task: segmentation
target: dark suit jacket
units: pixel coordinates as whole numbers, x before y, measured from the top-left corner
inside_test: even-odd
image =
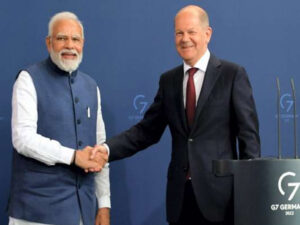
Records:
[[[152,104],[141,121],[130,129],[107,141],[110,151],[109,161],[121,159],[132,155],[159,141],[167,125],[170,129],[172,137],[172,155],[168,171],[167,194],[167,221],[176,223],[181,211],[187,170],[190,166],[192,182],[197,202],[202,213],[209,221],[218,221],[223,220],[231,205],[232,197],[232,177],[217,178],[212,173],[212,159],[246,159],[260,156],[260,143],[258,129],[258,120],[250,84],[245,70],[240,66],[226,61],[220,60],[211,55],[198,101],[193,127],[188,128],[183,99],[183,65],[164,73],[161,77],[157,94]],[[238,142],[239,152],[237,152],[237,140]]]

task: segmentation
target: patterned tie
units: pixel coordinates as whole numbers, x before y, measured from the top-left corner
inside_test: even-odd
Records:
[[[195,88],[194,81],[193,77],[196,72],[199,69],[195,68],[190,68],[188,71],[189,76],[187,84],[186,93],[186,113],[189,126],[191,128],[192,126],[195,114],[196,102],[196,93]]]

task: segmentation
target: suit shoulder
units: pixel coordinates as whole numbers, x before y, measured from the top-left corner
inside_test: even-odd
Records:
[[[227,67],[237,69],[241,68],[242,66],[238,64],[224,59],[220,59],[221,62],[224,67]]]
[[[233,70],[237,70],[243,68],[242,66],[236,63],[223,59],[219,59],[219,62],[220,60],[222,66],[225,68],[231,69]]]
[[[223,73],[224,74],[233,74],[231,75],[242,73],[246,73],[244,67],[236,63],[223,59],[219,59],[212,55],[211,60],[212,65],[214,65],[218,68],[219,67]]]
[[[169,79],[175,76],[178,76],[178,74],[183,74],[183,65],[179,65],[179,66],[173,68],[165,72],[161,75],[161,79]]]

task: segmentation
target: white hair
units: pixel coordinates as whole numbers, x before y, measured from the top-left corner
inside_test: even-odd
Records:
[[[77,21],[81,28],[82,32],[82,38],[84,38],[84,29],[82,23],[74,13],[66,11],[62,12],[60,12],[51,17],[51,18],[48,25],[48,36],[50,37],[52,35],[53,29],[54,24],[58,21],[64,19],[71,19]]]

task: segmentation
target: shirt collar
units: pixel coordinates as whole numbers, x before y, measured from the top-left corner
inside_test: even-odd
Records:
[[[198,69],[205,73],[206,71],[210,56],[210,51],[207,49],[203,56],[199,59],[193,67]],[[183,61],[184,73],[185,75],[189,69],[192,68],[192,67],[184,62]]]

